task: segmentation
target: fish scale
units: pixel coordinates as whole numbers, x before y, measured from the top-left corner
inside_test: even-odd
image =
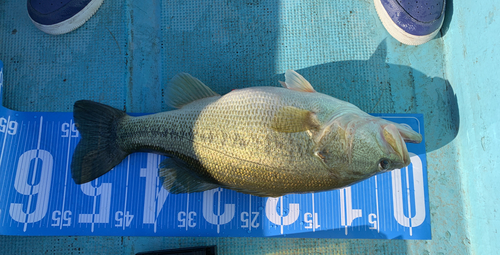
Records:
[[[130,151],[152,150],[169,155],[176,153],[189,157],[196,162],[188,162],[198,174],[211,176],[225,187],[247,192],[261,189],[261,193],[270,192],[270,186],[276,194],[295,192],[304,192],[314,188],[325,189],[332,185],[332,174],[312,153],[314,144],[311,137],[306,132],[292,133],[278,132],[270,128],[275,113],[283,106],[293,106],[305,109],[317,108],[317,102],[326,100],[317,100],[327,96],[318,93],[305,97],[295,97],[296,91],[272,87],[264,87],[236,90],[221,98],[209,98],[196,101],[176,111],[166,112],[144,117],[128,117],[119,129],[125,132],[123,141],[136,141],[132,144],[122,146]],[[339,100],[332,100],[324,105],[331,105],[340,109]],[[308,174],[310,169],[324,170]],[[241,141],[247,141],[243,147]],[[205,166],[200,169],[194,166]]]
[[[77,122],[96,121],[99,126],[111,125],[107,131],[84,130],[95,126],[89,124],[81,125],[82,141],[77,147],[72,166],[73,177],[78,184],[89,180],[80,177],[95,177],[108,171],[128,154],[138,151],[150,151],[171,157],[162,164],[160,174],[164,179],[164,187],[175,193],[204,191],[218,186],[258,196],[280,196],[286,194],[330,190],[347,186],[383,171],[401,167],[409,164],[403,137],[410,137],[409,141],[419,141],[419,135],[396,124],[366,114],[354,105],[315,91],[303,77],[290,70],[285,76],[285,88],[273,87],[255,87],[235,90],[223,96],[217,95],[198,80],[184,73],[174,78],[170,85],[169,100],[177,110],[137,117],[132,117],[108,106],[92,105],[96,110],[88,110],[92,102],[75,103],[75,118]],[[92,162],[85,161],[85,168],[81,168],[78,162],[88,149],[92,157],[109,155],[110,159]],[[118,119],[104,120],[89,115],[96,115],[99,110],[104,117]],[[103,141],[96,144],[89,140],[91,136]],[[97,173],[79,174],[93,171]]]

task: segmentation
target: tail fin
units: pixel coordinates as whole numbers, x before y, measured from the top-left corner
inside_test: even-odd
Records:
[[[74,152],[71,165],[72,177],[76,184],[81,184],[89,182],[105,174],[122,161],[129,154],[120,148],[117,142],[117,126],[119,122],[123,117],[127,116],[125,112],[119,110],[109,106],[95,102],[86,100],[81,100],[74,103],[74,118],[76,126],[81,135],[81,139]]]

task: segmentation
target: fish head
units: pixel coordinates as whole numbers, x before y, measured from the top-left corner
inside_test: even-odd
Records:
[[[360,116],[356,114],[352,114],[337,118],[330,122],[322,131],[315,151],[315,155],[322,160],[327,167],[338,176],[353,183],[370,177],[376,174],[406,167],[410,164],[410,157],[406,146],[406,142],[419,143],[422,141],[421,135],[411,129],[410,127],[370,116]]]

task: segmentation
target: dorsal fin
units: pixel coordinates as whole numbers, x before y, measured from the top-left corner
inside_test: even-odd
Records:
[[[285,82],[280,81],[283,87],[293,90],[304,92],[316,92],[309,82],[302,76],[293,70],[287,70],[285,74]]]
[[[179,73],[171,80],[167,87],[166,103],[170,106],[177,108],[181,108],[182,106],[190,103],[194,101],[208,97],[217,96],[220,96],[213,91],[199,80],[195,78],[189,74],[185,73]]]

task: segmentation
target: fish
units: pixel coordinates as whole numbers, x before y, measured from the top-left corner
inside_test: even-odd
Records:
[[[76,184],[87,183],[109,172],[130,154],[137,152],[149,152],[168,156],[159,166],[159,174],[163,187],[173,194],[200,192],[220,187],[262,197],[277,197],[293,193],[306,193],[333,190],[349,186],[378,174],[408,166],[411,160],[405,143],[420,143],[423,137],[406,125],[392,122],[367,114],[352,104],[316,91],[304,77],[292,70],[287,70],[281,87],[251,87],[234,90],[222,96],[216,93],[199,80],[186,73],[177,74],[167,86],[166,100],[169,105],[178,109],[141,116],[131,116],[122,111],[101,103],[85,100],[75,101],[73,114],[76,126],[82,136],[72,156],[71,168],[72,178]]]

